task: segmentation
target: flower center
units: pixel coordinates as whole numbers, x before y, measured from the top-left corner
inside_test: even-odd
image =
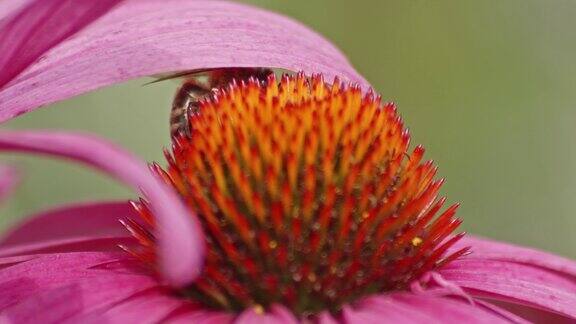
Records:
[[[379,98],[370,93],[364,96],[358,87],[343,85],[337,80],[328,85],[319,75],[308,78],[300,74],[296,76],[284,76],[279,82],[271,75],[265,83],[255,80],[229,85],[201,104],[198,112],[188,115],[190,134],[174,137],[171,152],[166,152],[168,166],[165,171],[156,165],[155,170],[177,190],[204,227],[208,252],[202,276],[180,294],[211,307],[233,311],[280,303],[302,316],[326,310],[337,311],[341,305],[372,293],[403,289],[423,273],[441,266],[465,253],[465,249],[446,255],[447,249],[462,236],[451,234],[461,222],[454,217],[456,205],[437,215],[446,200],[437,196],[443,180],[435,180],[436,169],[431,162],[422,162],[424,150],[419,146],[407,155],[410,138],[393,104],[381,104]],[[128,226],[145,248],[133,253],[147,262],[154,262],[153,234],[135,222],[128,222]],[[153,228],[153,217],[143,200],[135,207]]]

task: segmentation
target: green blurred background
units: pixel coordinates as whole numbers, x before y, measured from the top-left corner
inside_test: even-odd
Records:
[[[314,1],[254,0],[249,2],[278,11],[302,21],[330,39],[346,53],[353,64],[387,100],[395,101],[412,133],[414,142],[426,145],[428,158],[434,159],[440,167],[440,175],[447,178],[444,191],[452,201],[460,201],[462,205],[459,215],[464,218],[464,228],[472,233],[538,247],[576,258],[576,221],[574,204],[576,200],[576,63],[576,0],[452,0]],[[74,129],[98,133],[134,151],[145,159],[162,161],[161,148],[169,143],[167,123],[170,100],[177,83],[165,82],[143,87],[147,79],[122,84],[66,101],[18,118],[2,127]],[[80,200],[134,198],[134,194],[115,182],[82,167],[48,159],[1,156],[2,162],[9,161],[21,169],[24,182],[0,211],[0,229],[35,211],[62,203]]]

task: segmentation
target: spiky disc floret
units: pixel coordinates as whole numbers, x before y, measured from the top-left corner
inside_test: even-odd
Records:
[[[436,218],[445,201],[437,196],[443,180],[434,180],[436,170],[431,161],[421,163],[424,151],[419,145],[408,155],[409,136],[393,104],[381,104],[379,99],[370,93],[364,96],[358,87],[346,87],[336,80],[331,84],[325,83],[319,75],[309,79],[301,75],[283,77],[279,83],[272,75],[264,85],[253,79],[246,83],[230,85],[202,104],[198,114],[189,116],[191,135],[174,138],[172,152],[165,153],[169,164],[166,172],[156,165],[155,170],[178,191],[203,224],[209,251],[202,277],[183,291],[184,295],[211,306],[231,310],[240,310],[249,306],[281,303],[301,315],[326,310],[337,311],[341,305],[371,293],[402,289],[418,276],[463,254],[465,249],[446,256],[447,249],[461,236],[450,236],[461,221],[453,217],[457,207],[453,205]],[[153,235],[132,221],[128,225],[145,247],[153,247]],[[135,204],[141,215],[153,226],[153,217],[144,203]],[[154,262],[153,249],[144,249],[136,254],[149,262]]]

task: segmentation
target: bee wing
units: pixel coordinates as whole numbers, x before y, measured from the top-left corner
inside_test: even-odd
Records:
[[[198,75],[203,74],[212,70],[214,69],[194,69],[196,70],[191,70],[179,72],[163,74],[160,74],[152,76],[155,80],[145,83],[144,86],[164,81],[171,80],[183,79]]]

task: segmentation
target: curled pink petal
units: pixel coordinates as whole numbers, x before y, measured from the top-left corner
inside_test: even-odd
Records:
[[[440,271],[444,278],[462,287],[474,295],[531,306],[554,312],[576,319],[576,277],[566,274],[527,264],[504,261],[475,259],[461,259],[451,263]]]
[[[151,174],[146,166],[132,155],[109,143],[92,136],[67,133],[49,132],[4,132],[0,133],[0,151],[14,151],[45,154],[60,157],[64,157],[85,163],[109,174],[143,192],[148,198],[158,222],[158,230],[160,266],[161,271],[165,278],[170,284],[178,286],[187,284],[199,275],[203,260],[205,247],[201,228],[196,219],[183,204],[175,193],[162,182]]]
[[[45,55],[43,60],[34,64],[0,92],[0,122],[4,121],[43,105],[74,96],[105,86],[139,77],[168,72],[219,67],[273,67],[296,71],[303,70],[309,73],[323,73],[327,80],[337,76],[343,79],[359,83],[367,88],[368,83],[354,70],[340,51],[324,38],[302,25],[286,17],[242,4],[214,1],[161,0],[134,0],[125,2],[71,39],[61,44]]]
[[[0,20],[0,67],[0,89],[51,48],[77,32],[107,12],[122,0],[77,1],[73,0],[40,0],[32,1],[22,4],[22,1],[4,0],[6,3],[3,9],[10,13]]]
[[[128,202],[112,201],[100,202],[83,203],[65,206],[60,206],[52,210],[44,211],[32,216],[24,217],[25,221],[18,225],[14,226],[11,230],[0,237],[0,249],[9,246],[59,239],[65,239],[83,237],[89,238],[108,237],[117,237],[128,236],[126,229],[119,223],[119,219],[130,218],[138,218],[135,212]]]
[[[9,167],[4,166],[0,165],[0,203],[7,196],[9,195],[16,185],[18,181],[18,178],[16,174],[16,171]]]

